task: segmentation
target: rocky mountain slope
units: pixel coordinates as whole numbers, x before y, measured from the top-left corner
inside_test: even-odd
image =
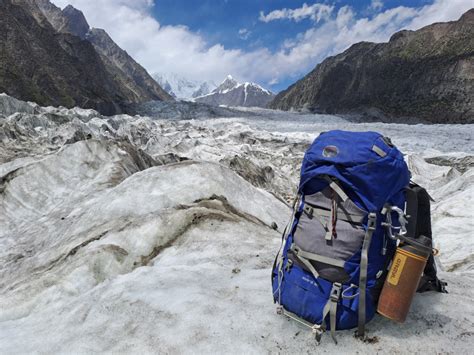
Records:
[[[123,115],[105,117],[92,110],[38,107],[0,94],[0,266],[0,353],[152,353],[252,353],[408,353],[471,353],[474,330],[472,295],[474,245],[472,241],[474,184],[473,145],[471,125],[415,125],[371,123],[355,124],[336,117],[311,115],[312,122],[302,126],[299,115],[279,112],[267,119],[253,117],[183,121]],[[378,315],[368,325],[369,341],[364,342],[354,338],[354,330],[338,331],[338,346],[325,334],[318,348],[311,331],[276,314],[270,284],[270,270],[281,240],[281,232],[289,217],[289,209],[282,201],[286,194],[293,195],[304,151],[318,132],[341,128],[353,130],[375,130],[392,137],[394,143],[404,151],[415,181],[425,185],[435,200],[432,207],[435,244],[440,248],[441,278],[448,282],[449,294],[431,293],[417,294],[406,322],[400,325]]]
[[[125,51],[119,47],[103,29],[91,28],[82,12],[70,5],[61,10],[48,0],[39,0],[39,6],[42,11],[56,30],[62,33],[70,33],[88,41],[94,45],[94,47],[100,56],[108,72],[114,79],[117,84],[128,89],[130,93],[134,96],[133,103],[150,101],[155,100],[170,100],[169,96],[147,72],[144,68],[140,65]]]
[[[218,86],[212,81],[199,82],[199,81],[187,79],[177,74],[173,73],[164,74],[160,73],[157,73],[152,76],[160,85],[166,91],[175,98],[183,100],[190,100],[199,96],[207,95],[208,94]]]
[[[273,98],[275,96],[269,91],[254,83],[239,83],[229,75],[219,86],[210,93],[204,96],[196,97],[194,101],[217,106],[219,105],[251,107],[266,107]]]
[[[119,47],[103,29],[91,28],[87,33],[85,37],[88,41],[92,43],[102,59],[108,71],[115,79],[121,85],[128,88],[135,96],[135,102],[144,102],[153,100],[164,101],[172,100],[170,96],[148,73],[143,67],[139,64],[125,51]]]
[[[413,117],[435,123],[474,123],[474,8],[466,13],[457,21],[433,24],[416,31],[402,31],[393,35],[388,43],[373,43],[363,42],[354,45],[341,54],[326,59],[305,77],[277,95],[271,104],[272,108],[285,110],[296,109],[307,109],[314,112],[337,113],[363,113],[370,117],[379,118],[383,116],[401,119]]]
[[[63,12],[45,0],[36,1],[28,0],[5,0],[0,3],[0,32],[7,34],[0,39],[0,92],[5,92],[15,97],[36,102],[43,105],[94,108],[105,114],[112,114],[125,111],[129,104],[152,100],[167,100],[172,98],[151,79],[155,86],[152,91],[141,83],[130,79],[127,75],[119,75],[122,70],[116,65],[112,68],[90,41],[82,40],[87,23],[81,13],[69,6]]]

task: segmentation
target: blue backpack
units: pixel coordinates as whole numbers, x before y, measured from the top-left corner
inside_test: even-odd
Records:
[[[386,235],[386,226],[391,227],[392,213],[394,223],[399,212],[405,209],[405,189],[409,186],[410,174],[401,152],[385,137],[375,132],[330,131],[321,133],[306,152],[302,164],[300,182],[291,220],[284,233],[281,249],[277,255],[272,272],[273,297],[278,306],[278,313],[283,314],[311,328],[319,342],[323,331],[329,329],[335,342],[335,330],[348,329],[358,327],[357,333],[360,338],[364,336],[366,322],[372,319],[376,311],[376,303],[386,275],[387,268],[396,247],[396,241]]]

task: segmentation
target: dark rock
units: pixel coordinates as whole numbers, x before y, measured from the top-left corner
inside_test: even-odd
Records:
[[[234,156],[228,163],[230,168],[242,177],[253,185],[257,187],[267,188],[271,183],[275,176],[275,172],[273,170],[270,166],[266,166],[262,167],[258,166],[250,160],[239,156]]]
[[[172,153],[165,153],[167,154],[163,154],[155,156],[154,158],[158,165],[166,165],[180,162],[189,160],[189,158],[179,156],[179,155]]]
[[[76,130],[72,136],[66,140],[64,144],[71,144],[88,139],[87,135],[84,131],[80,130]]]
[[[468,155],[463,157],[442,156],[427,158],[425,158],[425,161],[431,164],[442,166],[447,166],[452,167],[459,171],[459,172],[463,173],[474,167],[474,155]]]

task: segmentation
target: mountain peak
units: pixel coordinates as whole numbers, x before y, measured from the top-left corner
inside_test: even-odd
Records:
[[[468,22],[474,22],[474,8],[471,8],[471,9],[467,11],[460,17],[459,21]]]
[[[89,25],[83,13],[79,10],[70,5],[67,6],[62,10],[48,0],[37,0],[33,1],[29,0],[23,0],[22,4],[31,10],[33,5],[37,7],[53,28],[60,33],[69,33],[84,39],[89,29]]]
[[[220,92],[232,89],[238,85],[240,84],[230,75],[228,75],[224,81],[213,91],[218,92]]]
[[[217,85],[211,81],[206,81],[202,82],[198,80],[195,80],[184,77],[179,74],[170,72],[168,73],[155,73],[154,78],[168,93],[175,97],[179,99],[188,100],[197,97],[209,94]]]
[[[195,98],[195,101],[217,106],[219,105],[236,106],[259,107],[266,107],[273,97],[274,95],[269,91],[257,84],[248,82],[242,83],[237,82],[231,75],[228,75],[224,81],[214,90],[209,94],[198,97]]]
[[[77,9],[71,5],[67,5],[62,11],[63,16],[64,15],[67,20],[67,31],[78,36],[82,39],[85,39],[86,35],[90,28],[88,23],[82,11]]]

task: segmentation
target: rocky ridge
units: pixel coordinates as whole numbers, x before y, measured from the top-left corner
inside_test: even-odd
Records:
[[[58,32],[63,33],[69,33],[91,42],[100,56],[108,72],[120,86],[127,88],[134,97],[131,102],[135,103],[156,100],[170,100],[169,96],[147,72],[143,67],[139,64],[124,50],[119,47],[112,39],[105,30],[97,28],[91,28],[82,12],[71,5],[69,5],[62,10],[50,3],[50,0],[41,0],[39,4],[43,4],[40,8],[43,13]]]
[[[375,43],[363,42],[355,44],[341,54],[326,59],[302,79],[277,95],[271,104],[271,108],[286,110],[309,110],[310,112],[348,114],[361,114],[370,119],[402,122],[412,118],[434,123],[474,123],[474,9],[467,11],[458,21],[432,24],[416,31],[402,31],[394,34],[388,43]]]

